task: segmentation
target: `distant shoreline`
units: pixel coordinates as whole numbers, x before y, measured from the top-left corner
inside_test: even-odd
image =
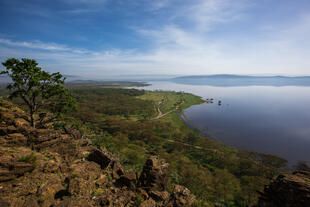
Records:
[[[171,79],[172,82],[180,84],[193,85],[207,85],[221,87],[249,86],[273,86],[277,87],[286,86],[299,86],[310,87],[310,76],[300,76],[296,77],[280,76],[253,76],[231,75],[208,75],[206,76],[184,76],[178,77]]]
[[[178,115],[179,118],[184,124],[185,125],[194,132],[197,133],[202,136],[206,138],[210,139],[214,141],[219,141],[214,137],[204,130],[200,129],[194,125],[191,121],[187,119],[185,114],[184,113],[182,109],[182,112],[179,112]]]

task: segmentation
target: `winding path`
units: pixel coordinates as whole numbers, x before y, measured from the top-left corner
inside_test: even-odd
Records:
[[[168,97],[166,95],[163,101],[164,102],[159,102],[157,107],[158,115],[154,118],[150,119],[153,120],[155,120],[165,116],[174,111],[178,109],[179,109],[180,105],[182,105],[184,103],[184,99],[182,97],[182,100],[180,104],[175,107],[175,109],[173,109],[165,113],[162,112],[160,108],[164,103],[168,101]]]

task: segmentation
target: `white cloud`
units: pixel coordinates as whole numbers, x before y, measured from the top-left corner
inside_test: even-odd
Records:
[[[207,31],[211,29],[215,25],[221,23],[225,23],[241,19],[244,15],[243,11],[251,5],[248,0],[241,0],[235,1],[237,0],[196,0],[194,1],[190,1],[189,5],[185,4],[183,7],[181,3],[181,7],[175,12],[172,18],[175,19],[190,21],[193,26],[197,29],[201,31]]]

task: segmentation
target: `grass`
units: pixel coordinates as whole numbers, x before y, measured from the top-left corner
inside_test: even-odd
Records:
[[[93,194],[93,196],[98,196],[104,194],[106,190],[104,189],[99,188],[95,190]]]
[[[166,115],[155,121],[167,122],[170,123],[175,127],[178,129],[185,126],[183,122],[179,119],[179,114],[176,112],[179,112],[193,105],[201,104],[205,102],[198,96],[192,94],[180,92],[166,91],[146,91],[144,95],[138,96],[138,98],[145,100],[149,100],[153,101],[156,107],[160,106],[160,110],[164,113],[174,110],[173,112]],[[187,132],[191,132],[191,129],[188,128]],[[178,111],[176,109],[177,107]]]
[[[146,91],[143,95],[136,97],[145,100],[149,100],[154,102],[155,108],[159,107],[163,114],[170,112],[164,116],[158,119],[152,120],[155,122],[162,122],[166,123],[170,125],[174,128],[176,133],[193,133],[192,129],[186,126],[183,121],[179,117],[179,113],[182,113],[183,110],[193,105],[197,105],[205,102],[198,96],[189,93],[169,91]],[[156,117],[158,113],[153,116]]]
[[[182,110],[189,107],[193,105],[200,104],[204,102],[199,96],[196,96],[192,94],[180,92],[166,91],[147,91],[142,95],[137,98],[139,98],[143,100],[149,100],[153,101],[155,106],[160,108],[163,114],[164,113],[174,110],[178,107]]]
[[[20,162],[24,162],[34,164],[37,158],[36,157],[34,153],[30,153],[32,154],[24,155],[20,156],[19,159]]]

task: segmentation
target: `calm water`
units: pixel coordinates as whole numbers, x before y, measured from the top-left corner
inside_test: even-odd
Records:
[[[217,140],[240,149],[255,151],[277,155],[287,159],[290,163],[294,163],[299,160],[310,161],[310,87],[284,86],[280,87],[266,86],[224,87],[219,87],[203,85],[190,85],[178,84],[170,82],[150,82],[152,85],[143,88],[150,90],[166,90],[183,91],[195,94],[205,98],[214,98],[214,103],[193,106],[185,110],[186,117],[197,127],[206,131],[217,138]],[[218,106],[218,100],[222,100],[222,105]]]

